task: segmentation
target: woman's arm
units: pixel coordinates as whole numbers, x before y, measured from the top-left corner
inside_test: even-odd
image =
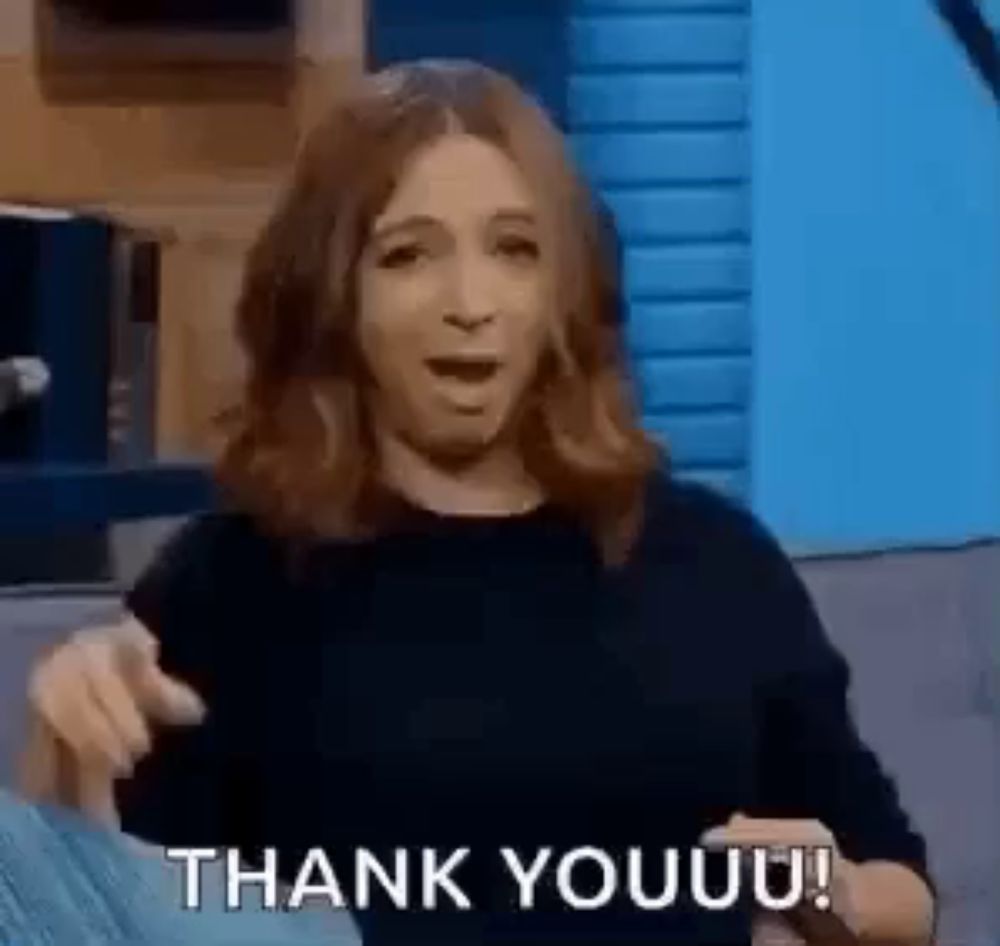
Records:
[[[806,589],[793,566],[774,540],[758,529],[753,560],[747,568],[753,595],[759,595],[751,612],[760,615],[762,685],[760,689],[759,806],[750,816],[769,819],[810,819],[823,825],[839,850],[842,878],[852,914],[849,925],[856,935],[845,941],[888,946],[923,946],[932,942],[936,920],[935,895],[928,870],[925,842],[901,806],[896,784],[859,734],[849,703],[850,670],[845,659],[830,641]],[[811,944],[843,942],[847,931],[813,909],[801,912],[801,928]]]
[[[164,672],[191,687],[204,703],[206,714],[198,726],[188,728],[160,727],[155,731],[152,752],[137,765],[130,777],[116,782],[116,802],[123,831],[162,846],[243,846],[249,844],[247,833],[257,820],[255,806],[259,782],[250,750],[254,720],[245,712],[239,683],[254,660],[248,648],[238,653],[233,648],[233,634],[225,615],[241,576],[233,573],[233,541],[225,518],[208,516],[189,522],[165,544],[151,565],[125,596],[125,605],[159,641],[159,661]]]
[[[856,934],[855,942],[895,946],[924,946],[932,941],[935,918],[934,896],[929,878],[924,843],[900,805],[895,784],[858,733],[848,705],[848,668],[840,656],[825,641],[816,654],[826,654],[814,666],[804,665],[786,677],[769,698],[762,755],[763,815],[769,818],[812,818],[827,829],[840,853],[840,870],[850,927]],[[827,935],[830,918],[806,909],[801,916],[808,943],[836,943],[844,937],[836,932]]]

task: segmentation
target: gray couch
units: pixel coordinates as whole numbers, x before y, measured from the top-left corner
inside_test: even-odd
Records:
[[[1000,591],[1000,544],[996,544],[945,552],[883,554],[860,558],[803,561],[799,564],[832,634],[853,665],[855,711],[863,733],[898,781],[904,802],[929,840],[933,867],[943,897],[939,946],[998,946],[1000,942]],[[23,722],[24,690],[27,669],[40,652],[74,628],[114,615],[118,602],[104,589],[0,593],[0,783],[9,783]]]

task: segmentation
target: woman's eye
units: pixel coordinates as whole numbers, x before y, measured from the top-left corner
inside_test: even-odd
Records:
[[[540,251],[537,242],[529,238],[521,237],[503,237],[497,243],[497,250],[502,256],[521,261],[532,261],[539,259]]]
[[[390,269],[396,269],[408,267],[418,262],[424,255],[423,249],[418,244],[403,244],[382,252],[378,258],[378,264],[381,268]]]

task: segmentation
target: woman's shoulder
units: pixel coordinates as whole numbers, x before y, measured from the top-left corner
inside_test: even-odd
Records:
[[[760,519],[744,501],[702,481],[680,477],[669,470],[659,470],[651,479],[647,494],[645,538],[660,546],[664,543],[688,548],[693,552],[713,553],[717,555],[746,557],[785,558],[777,541]]]
[[[671,582],[659,580],[665,569],[687,571],[693,586],[712,599],[705,607],[722,609],[734,619],[724,633],[742,635],[753,642],[757,660],[761,654],[782,655],[774,664],[829,662],[831,651],[811,594],[794,563],[777,538],[747,505],[706,485],[662,475],[651,486],[643,541],[646,547],[638,559],[650,582],[670,588]],[[749,626],[753,634],[744,634]]]
[[[685,564],[724,594],[743,599],[753,608],[810,608],[807,591],[792,560],[777,537],[746,503],[709,485],[663,472],[653,479],[648,495],[646,519],[641,542],[644,548],[639,557],[655,567],[674,567]]]
[[[159,624],[175,614],[206,613],[216,605],[249,597],[251,591],[262,587],[264,578],[275,571],[275,546],[249,516],[240,513],[225,511],[213,511],[193,516],[179,524],[160,545],[125,595],[125,604],[129,611],[148,623]]]
[[[233,567],[237,567],[251,554],[259,554],[271,544],[251,517],[242,513],[229,511],[212,511],[195,515],[179,523],[160,545],[150,563],[150,569],[157,571],[193,575],[201,573],[220,575]]]

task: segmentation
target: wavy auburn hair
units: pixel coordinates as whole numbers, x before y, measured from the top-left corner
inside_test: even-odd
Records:
[[[574,169],[561,136],[542,111],[507,77],[474,63],[427,61],[404,64],[359,79],[306,140],[287,190],[250,252],[236,315],[237,336],[248,358],[248,374],[240,403],[225,416],[226,444],[216,469],[223,490],[276,532],[301,538],[368,535],[384,526],[392,504],[382,486],[363,393],[361,359],[356,339],[357,267],[375,216],[385,207],[413,152],[454,131],[469,133],[500,148],[519,168],[534,193],[541,222],[543,254],[552,266],[553,329],[530,391],[518,433],[525,463],[552,503],[572,511],[592,529],[608,560],[624,558],[641,517],[646,480],[660,459],[656,446],[642,429],[632,399],[623,351],[618,246],[593,196]]]

